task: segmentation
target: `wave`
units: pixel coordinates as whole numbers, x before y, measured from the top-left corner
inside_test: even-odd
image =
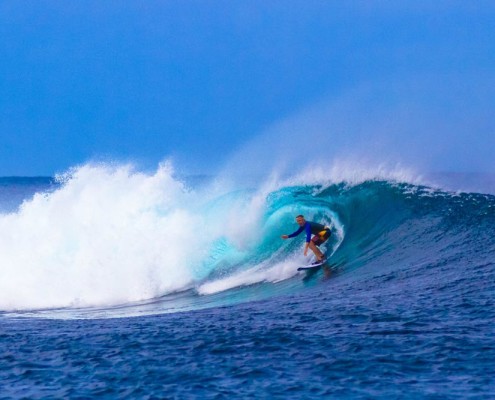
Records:
[[[472,240],[484,240],[488,249],[494,250],[495,196],[474,193],[449,193],[424,186],[402,172],[370,171],[363,173],[319,170],[287,180],[274,179],[258,188],[240,189],[217,180],[193,187],[177,177],[170,164],[165,163],[154,173],[137,172],[130,166],[84,165],[59,178],[59,185],[48,192],[39,192],[24,202],[16,212],[0,215],[0,310],[34,310],[60,308],[108,307],[166,297],[185,291],[194,295],[196,304],[208,303],[208,297],[220,292],[266,282],[275,285],[295,279],[300,282],[297,266],[307,263],[301,252],[303,240],[281,241],[280,235],[295,230],[294,215],[304,214],[307,219],[331,225],[333,235],[326,248],[333,269],[344,274],[360,269],[401,268],[408,265],[438,262],[469,251]],[[289,291],[298,285],[284,286]]]

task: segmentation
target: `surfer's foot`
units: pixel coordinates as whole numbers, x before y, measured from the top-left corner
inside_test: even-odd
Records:
[[[326,262],[326,257],[323,257],[323,258],[319,260],[317,259],[312,263],[313,265],[316,264],[320,264]]]

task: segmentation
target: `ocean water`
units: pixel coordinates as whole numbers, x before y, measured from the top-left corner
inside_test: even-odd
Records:
[[[168,164],[151,173],[138,172],[127,166],[86,165],[57,178],[0,178],[0,398],[281,398],[495,398],[495,198],[491,186],[475,185],[464,175],[460,184],[480,188],[476,191],[456,191],[456,177],[450,174],[445,188],[402,173],[378,171],[305,174],[289,179],[271,179],[258,185],[241,185],[217,178],[179,179]],[[324,248],[330,260],[326,266],[315,273],[297,272],[297,267],[309,262],[302,254],[303,237],[282,241],[279,236],[295,230],[294,216],[301,213],[310,219],[332,225],[332,236]]]

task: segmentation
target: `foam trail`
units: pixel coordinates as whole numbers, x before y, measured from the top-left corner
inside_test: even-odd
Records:
[[[297,267],[305,262],[301,260],[294,259],[273,263],[271,267],[268,267],[269,263],[264,263],[255,268],[240,272],[231,276],[225,278],[204,283],[197,288],[197,292],[202,295],[205,295],[217,293],[242,286],[250,285],[262,282],[270,282],[275,283],[289,278],[297,274]]]

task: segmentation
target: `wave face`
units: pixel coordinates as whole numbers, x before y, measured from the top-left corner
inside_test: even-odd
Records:
[[[154,175],[136,172],[127,166],[108,167],[87,165],[71,172],[55,185],[50,181],[42,192],[37,182],[34,197],[26,199],[15,211],[9,210],[0,215],[0,309],[4,311],[33,312],[45,309],[72,310],[91,306],[104,316],[167,312],[254,300],[305,289],[308,284],[296,268],[308,262],[302,255],[303,238],[282,241],[279,235],[295,231],[294,215],[304,214],[307,219],[331,225],[333,234],[326,247],[337,282],[345,276],[363,280],[391,269],[397,270],[414,268],[417,273],[427,273],[432,266],[462,263],[467,266],[491,263],[495,252],[495,196],[472,193],[450,193],[415,184],[386,180],[378,176],[352,182],[296,179],[290,182],[272,182],[255,189],[240,189],[218,182],[190,185],[176,178],[170,166],[162,165]],[[2,186],[3,192],[12,190],[13,182]],[[121,310],[113,315],[111,310],[116,308]]]

